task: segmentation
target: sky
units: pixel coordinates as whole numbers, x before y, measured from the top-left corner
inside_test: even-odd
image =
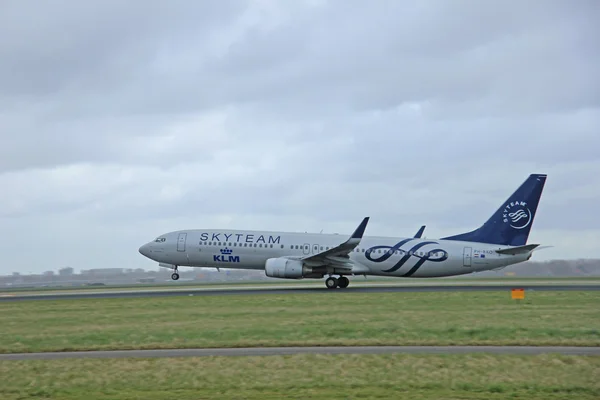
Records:
[[[39,272],[67,267],[82,269],[110,267],[157,269],[156,264],[137,253],[139,246],[162,233],[180,229],[209,228],[351,233],[365,215],[372,217],[365,235],[410,236],[425,223],[427,239],[469,231],[481,225],[532,172],[549,175],[528,242],[554,246],[535,253],[534,260],[600,258],[600,24],[600,2],[593,0],[567,1],[389,0],[305,0],[132,1],[108,0],[66,1],[3,0],[0,6],[0,228],[2,232],[0,274]]]

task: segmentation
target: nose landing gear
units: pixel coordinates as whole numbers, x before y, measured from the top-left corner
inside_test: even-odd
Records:
[[[178,268],[179,267],[175,266],[174,271],[174,272],[171,276],[172,280],[177,280],[179,279]]]
[[[330,289],[334,289],[337,287],[343,289],[349,286],[349,280],[348,278],[344,276],[340,276],[339,278],[331,277],[327,278],[325,282],[327,288]]]

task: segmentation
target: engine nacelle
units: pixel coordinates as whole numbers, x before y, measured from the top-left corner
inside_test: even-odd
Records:
[[[304,266],[302,261],[285,258],[273,258],[267,259],[265,266],[265,272],[268,277],[284,278],[289,279],[300,279],[312,273],[312,268]]]

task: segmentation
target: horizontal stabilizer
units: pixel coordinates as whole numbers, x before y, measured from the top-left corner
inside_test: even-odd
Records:
[[[502,254],[510,255],[525,254],[530,252],[537,248],[540,244],[532,244],[528,245],[520,246],[496,250],[497,253]]]

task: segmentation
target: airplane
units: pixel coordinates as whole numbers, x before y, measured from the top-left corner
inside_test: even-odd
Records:
[[[348,239],[336,234],[219,229],[189,229],[166,233],[138,248],[141,254],[165,267],[173,269],[172,280],[179,279],[178,266],[263,270],[268,277],[287,279],[321,279],[326,276],[325,284],[328,289],[345,288],[349,286],[349,276],[380,276],[418,278],[454,276],[499,269],[529,260],[540,244],[526,244],[528,239],[547,176],[543,174],[531,174],[485,223],[475,230],[435,240],[422,238],[425,225],[412,237],[364,236],[370,217],[365,217]]]

